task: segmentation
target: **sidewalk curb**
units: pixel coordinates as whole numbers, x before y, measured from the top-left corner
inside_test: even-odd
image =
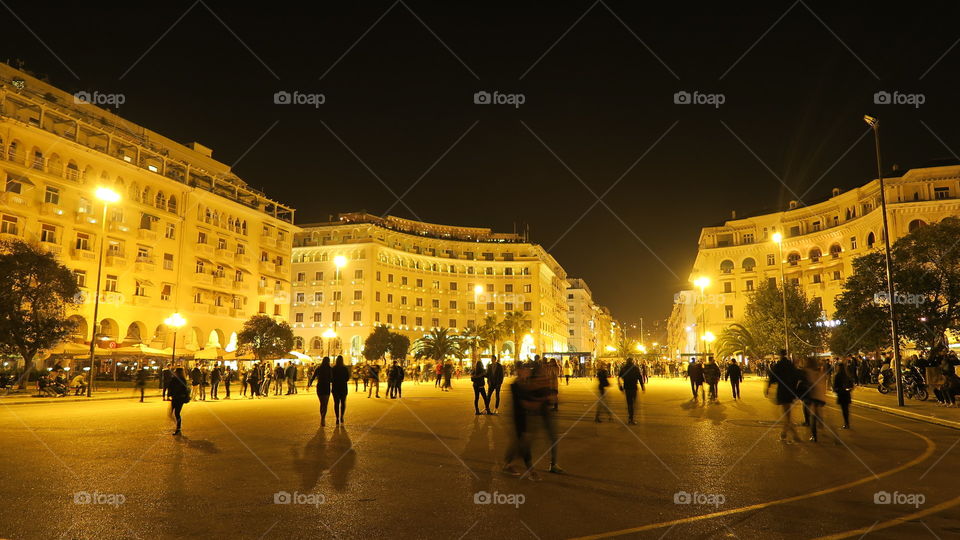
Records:
[[[56,403],[86,403],[98,401],[117,400],[126,399],[133,400],[137,400],[140,396],[130,394],[122,396],[96,397],[87,398],[82,396],[68,396],[66,398],[40,398],[35,396],[31,396],[31,400],[22,400],[15,398],[4,398],[0,397],[0,405],[26,405]],[[144,398],[161,397],[160,393],[154,394],[145,394]],[[15,401],[6,402],[9,399],[15,399]],[[73,398],[79,397],[78,400]]]
[[[949,428],[960,430],[960,422],[943,419],[919,413],[909,411],[897,408],[889,407],[859,400],[853,399],[852,403],[859,406],[876,410],[889,414],[919,421],[921,421]]]

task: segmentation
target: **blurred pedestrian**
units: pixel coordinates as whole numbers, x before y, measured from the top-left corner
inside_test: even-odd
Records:
[[[199,366],[194,366],[190,373],[191,393],[191,398],[197,399],[200,395],[202,378],[202,373]]]
[[[288,362],[285,373],[285,377],[287,384],[287,395],[297,394],[297,389],[296,384],[298,377],[298,367],[292,362]]]
[[[162,370],[160,379],[160,383],[162,394],[162,400],[169,400],[168,389],[169,383],[173,375],[172,365],[166,365],[164,369]]]
[[[687,373],[691,387],[693,397],[692,401],[697,401],[699,396],[705,403],[705,399],[703,390],[704,376],[703,367],[694,356],[691,360],[688,366]]]
[[[183,367],[177,367],[171,379],[168,389],[168,395],[170,396],[171,404],[170,414],[176,420],[176,428],[173,434],[175,436],[181,435],[181,430],[182,418],[181,416],[183,405],[190,401],[191,391],[188,387]]]
[[[373,364],[369,366],[368,373],[369,378],[368,391],[368,399],[375,393],[375,398],[380,398],[379,393],[380,366],[377,364]]]
[[[223,383],[225,390],[225,399],[230,399],[231,397],[230,384],[234,377],[234,373],[230,366],[226,366],[224,370],[223,377]]]
[[[720,369],[713,356],[709,356],[703,367],[703,378],[709,389],[709,399],[714,402],[718,401],[718,384],[721,376]]]
[[[599,363],[596,373],[596,377],[598,382],[598,391],[599,395],[595,418],[595,422],[601,423],[600,413],[601,407],[607,411],[608,421],[612,421],[613,415],[606,400],[606,388],[610,385],[609,380],[610,373],[605,363]]]
[[[142,403],[144,402],[145,390],[149,373],[146,367],[141,366],[137,371],[135,377],[135,392],[139,390],[140,397],[139,402]]]
[[[806,390],[803,396],[804,402],[809,411],[810,423],[810,441],[818,442],[818,428],[825,425],[823,419],[823,409],[826,402],[826,394],[827,376],[818,358],[811,356],[806,358],[804,371],[806,386]],[[835,439],[835,444],[840,444],[839,440]]]
[[[625,395],[627,403],[628,417],[628,423],[632,425],[636,424],[635,419],[635,405],[638,387],[645,392],[645,388],[639,367],[635,364],[633,358],[627,358],[625,363],[620,370],[618,377],[619,388]]]
[[[332,388],[332,370],[329,357],[324,357],[320,365],[314,371],[308,384],[315,381],[316,383],[316,391],[320,406],[320,423],[321,427],[325,426],[325,417]]]
[[[791,361],[786,356],[786,350],[780,350],[780,358],[769,370],[769,378],[765,390],[765,396],[769,391],[771,385],[777,385],[775,397],[775,401],[783,409],[780,419],[782,426],[779,439],[784,442],[792,442],[786,438],[788,433],[792,436],[792,441],[801,442],[792,421],[792,408],[794,403],[798,398],[797,392],[799,381],[802,376]]]

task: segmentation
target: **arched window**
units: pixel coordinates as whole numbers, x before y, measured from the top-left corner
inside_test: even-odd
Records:
[[[152,193],[150,188],[151,187],[147,186],[143,189],[141,199],[138,199],[143,203],[149,205],[152,199]]]
[[[302,337],[297,336],[295,337],[294,338],[294,349],[297,350],[303,350],[304,342]]]
[[[732,273],[735,266],[733,260],[723,260],[720,265],[720,272],[724,274],[728,274]]]
[[[166,209],[166,196],[162,191],[158,191],[155,198],[155,207],[161,209]]]
[[[749,257],[744,259],[742,263],[742,267],[745,272],[751,272],[755,270],[756,264],[755,260]]]
[[[800,254],[797,252],[791,252],[787,257],[787,261],[790,266],[797,266],[801,258]]]
[[[132,200],[140,202],[140,192],[138,184],[135,182],[133,182],[130,187],[129,192],[129,196]]]
[[[175,196],[171,195],[167,202],[167,210],[172,213],[177,214],[177,200]]]
[[[829,250],[832,258],[839,258],[839,257],[842,252],[842,247],[838,244],[834,244],[832,245],[831,245]]]
[[[80,179],[80,171],[78,166],[75,162],[71,160],[66,166],[65,177],[69,180],[76,181]]]
[[[876,241],[875,233],[871,232],[867,235],[866,242],[868,249],[874,248],[873,247]]]
[[[314,337],[311,342],[311,350],[322,350],[323,348],[323,343],[322,338],[318,337]]]
[[[927,224],[924,221],[919,219],[915,219],[910,222],[908,226],[908,232],[912,232],[917,229]]]
[[[811,249],[809,253],[809,259],[814,263],[819,262],[822,256],[822,253],[820,249],[815,247],[815,248]]]

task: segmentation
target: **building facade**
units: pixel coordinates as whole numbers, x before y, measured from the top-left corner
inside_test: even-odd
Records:
[[[521,235],[492,233],[491,229],[430,224],[390,216],[383,218],[363,213],[348,213],[333,222],[302,226],[304,230],[295,236],[293,251],[293,294],[290,318],[300,345],[308,355],[333,354],[339,351],[354,362],[361,360],[364,341],[376,326],[385,326],[414,340],[441,326],[458,332],[481,323],[490,315],[501,321],[508,312],[520,311],[529,319],[529,327],[520,347],[520,357],[544,352],[567,351],[566,272],[541,246],[528,242]],[[508,358],[516,355],[512,336],[506,336],[497,351]]]
[[[578,278],[569,278],[568,283],[567,294],[568,336],[568,346],[571,352],[583,352],[592,354],[594,358],[604,355],[608,351],[607,346],[616,346],[618,333],[618,324],[614,319],[609,309],[595,302],[590,289],[585,280]]]
[[[276,202],[248,186],[225,165],[213,159],[211,150],[197,143],[182,145],[8,66],[0,64],[0,172],[4,190],[0,196],[0,239],[20,239],[43,246],[73,271],[83,292],[82,303],[72,316],[78,325],[73,341],[89,343],[94,329],[93,299],[100,294],[98,339],[103,347],[140,343],[156,348],[170,347],[173,335],[163,321],[177,311],[188,321],[179,333],[178,348],[229,347],[246,319],[259,312],[285,319],[289,309],[291,248],[295,231],[293,209]],[[98,188],[110,188],[121,200],[107,205],[95,195]],[[104,248],[101,289],[96,290],[100,246]]]
[[[781,260],[785,279],[800,286],[807,296],[822,306],[822,316],[826,324],[833,324],[834,300],[842,291],[844,281],[852,272],[854,259],[871,251],[884,249],[879,194],[879,181],[875,180],[845,193],[836,188],[828,200],[805,207],[793,201],[787,211],[727,221],[721,226],[704,228],[701,232],[697,257],[690,275],[691,282],[703,276],[710,280],[703,293],[698,288],[676,296],[678,303],[687,305],[686,309],[675,306],[670,323],[674,332],[691,328],[701,337],[707,330],[717,336],[732,323],[741,319],[752,291],[762,282],[780,283]],[[909,169],[897,177],[885,179],[888,219],[892,243],[918,227],[950,217],[960,216],[960,165]],[[773,241],[775,232],[783,236],[779,245]],[[675,338],[674,343],[685,342],[688,349],[690,340]]]

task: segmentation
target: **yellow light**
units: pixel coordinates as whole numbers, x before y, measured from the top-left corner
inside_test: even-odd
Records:
[[[179,313],[175,313],[165,319],[164,322],[166,325],[175,328],[179,328],[185,325],[187,322]]]
[[[484,291],[484,290],[483,286],[478,284],[474,288],[474,293],[478,295],[482,294]]]
[[[708,331],[703,334],[702,338],[704,342],[710,343],[714,341],[715,341],[716,337],[715,336],[712,332]]]
[[[653,345],[655,347],[659,346],[658,345],[658,342],[653,342],[652,346]]]
[[[116,192],[109,188],[103,187],[98,187],[95,192],[95,196],[99,199],[105,202],[110,203],[117,203],[120,199],[120,194]]]
[[[710,285],[710,279],[705,276],[701,276],[694,280],[694,285],[700,289],[704,289]]]
[[[609,352],[613,352],[616,351],[616,348],[611,345],[607,345],[605,348],[605,350]]]
[[[333,261],[334,263],[337,268],[341,268],[345,266],[347,264],[347,260],[345,256],[342,255],[338,255],[334,257]]]
[[[336,338],[337,336],[336,332],[331,328],[328,328],[322,335],[322,337],[330,339],[332,338]]]
[[[783,237],[781,233],[780,232],[777,232],[773,233],[772,238],[773,242],[778,243],[778,244],[782,242]]]

